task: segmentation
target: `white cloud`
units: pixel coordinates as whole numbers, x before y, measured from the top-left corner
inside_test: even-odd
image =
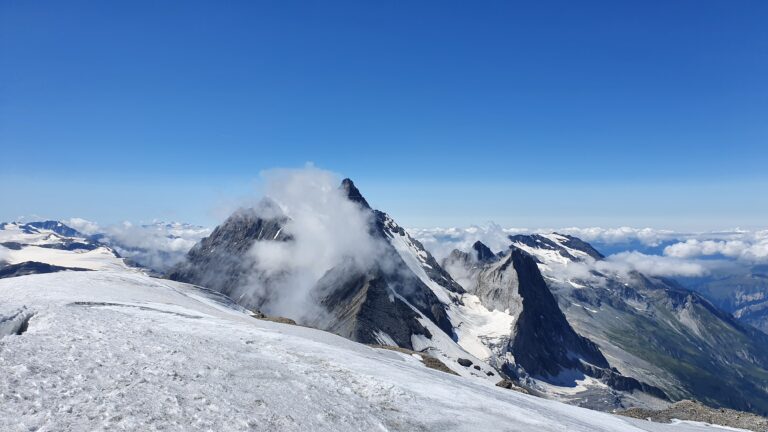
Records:
[[[136,224],[127,221],[120,224],[101,226],[97,223],[80,218],[72,218],[62,222],[86,235],[102,234],[99,241],[110,246],[122,256],[132,259],[142,266],[161,272],[166,270],[183,259],[186,253],[202,238],[211,233],[209,228],[174,222],[169,223],[156,221],[149,224]]]
[[[89,235],[95,234],[100,232],[100,228],[97,223],[80,218],[71,218],[67,220],[64,220],[63,223],[80,232],[84,234]]]
[[[656,246],[663,242],[677,239],[690,234],[683,234],[668,230],[660,230],[649,228],[633,228],[629,227],[607,228],[596,227],[580,228],[576,227],[554,228],[505,228],[491,222],[482,226],[472,226],[464,228],[446,228],[408,229],[409,233],[420,241],[439,259],[446,257],[453,249],[468,250],[474,242],[479,240],[484,243],[495,252],[506,249],[510,243],[507,236],[517,234],[549,233],[556,232],[574,236],[588,242],[612,245],[636,242],[648,246]]]
[[[318,281],[330,269],[342,263],[364,269],[371,267],[382,257],[381,250],[383,244],[369,233],[373,214],[350,200],[339,187],[341,180],[332,173],[311,167],[297,170],[275,170],[264,173],[265,184],[265,195],[276,203],[290,219],[283,228],[293,239],[286,242],[262,241],[255,243],[250,252],[256,267],[248,284],[236,294],[269,300],[263,307],[265,313],[290,317],[301,321],[315,314],[321,314],[312,292]]]
[[[768,262],[768,230],[750,231],[739,229],[720,231],[687,233],[649,228],[633,228],[629,227],[607,228],[596,227],[580,228],[576,227],[527,229],[523,228],[504,228],[492,222],[484,226],[472,226],[465,228],[447,228],[409,229],[410,234],[421,241],[438,259],[447,256],[453,249],[468,250],[475,241],[480,240],[496,252],[505,249],[509,244],[507,236],[515,234],[549,233],[554,232],[571,235],[588,242],[599,245],[627,245],[627,252],[636,244],[651,246],[672,243],[664,249],[664,256],[680,258],[692,258],[714,256],[720,256],[747,262]]]
[[[660,230],[649,228],[633,228],[629,227],[607,228],[593,227],[585,228],[570,227],[544,231],[555,231],[560,233],[572,235],[588,242],[597,242],[607,244],[622,244],[637,241],[646,246],[655,246],[666,240],[674,239],[679,234],[669,230]]]
[[[572,235],[588,242],[600,245],[626,245],[627,250],[608,256],[605,260],[581,263],[569,263],[552,270],[557,273],[556,277],[568,280],[589,277],[589,271],[593,269],[604,273],[625,274],[634,270],[652,276],[683,277],[700,277],[716,272],[743,270],[743,266],[768,261],[768,231],[749,231],[738,229],[722,231],[695,233],[682,233],[669,230],[624,227],[614,228],[581,228],[537,229],[507,228],[491,223],[483,227],[452,228],[410,229],[411,234],[420,241],[440,260],[448,255],[454,249],[469,251],[473,243],[478,240],[486,244],[495,252],[506,249],[510,243],[507,237],[513,234],[547,233],[556,232]],[[642,253],[631,248],[638,245],[653,246],[672,242],[660,255]]]
[[[628,251],[615,254],[608,257],[604,260],[596,261],[594,264],[595,269],[602,272],[606,272],[626,274],[632,271],[636,271],[651,276],[684,277],[698,277],[707,275],[710,271],[709,266],[716,263],[710,263],[666,256],[650,255],[634,251]]]
[[[503,228],[493,222],[483,226],[472,226],[464,228],[439,228],[417,229],[408,229],[409,234],[421,242],[439,262],[446,257],[455,249],[468,251],[476,241],[480,241],[488,246],[494,253],[508,248],[510,243],[508,235],[526,233],[530,230],[511,228]]]
[[[746,262],[768,262],[768,238],[767,231],[760,231],[749,235],[742,235],[743,239],[737,240],[706,240],[690,239],[667,246],[664,250],[664,255],[681,258],[690,258],[706,256],[722,256],[735,259]]]

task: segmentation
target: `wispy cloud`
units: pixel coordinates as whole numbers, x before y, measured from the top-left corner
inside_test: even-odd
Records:
[[[98,235],[99,241],[115,249],[121,256],[132,259],[140,265],[160,272],[164,271],[182,260],[187,252],[202,238],[211,233],[209,228],[174,222],[161,222],[157,221],[146,224],[138,224],[126,221],[120,224],[102,226],[95,222],[79,218],[72,218],[62,222],[87,235]]]
[[[439,259],[446,257],[454,249],[468,251],[476,240],[482,241],[496,252],[506,249],[510,243],[508,236],[514,234],[550,233],[555,232],[572,235],[599,247],[611,245],[620,251],[599,261],[583,263],[569,263],[556,270],[564,279],[575,279],[587,277],[590,270],[594,269],[606,273],[625,274],[632,271],[638,271],[650,276],[691,277],[705,276],[714,272],[731,271],[756,263],[768,262],[768,231],[750,231],[738,229],[695,233],[653,229],[624,227],[612,228],[593,227],[587,228],[570,227],[553,229],[549,228],[526,229],[522,228],[505,228],[492,223],[482,226],[474,226],[463,228],[410,229],[411,234],[420,241]],[[657,253],[651,254],[636,250],[640,246],[661,246],[667,245]]]
[[[714,265],[722,266],[722,263],[709,262],[657,255],[650,255],[635,251],[626,251],[609,256],[604,260],[594,262],[595,269],[602,272],[626,274],[635,271],[651,276],[684,277],[699,277],[708,275]]]
[[[255,242],[246,259],[252,260],[252,272],[246,285],[239,288],[234,296],[266,300],[261,306],[266,313],[290,317],[302,321],[324,315],[323,309],[319,308],[314,290],[319,280],[331,269],[343,263],[351,268],[364,269],[372,267],[383,257],[381,241],[371,235],[372,213],[349,199],[339,187],[341,179],[333,173],[309,166],[303,169],[267,171],[261,175],[264,179],[264,195],[278,205],[287,219],[283,228],[291,240],[282,242],[268,240]]]

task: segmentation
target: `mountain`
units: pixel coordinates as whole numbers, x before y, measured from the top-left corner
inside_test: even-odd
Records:
[[[296,431],[471,431],[486,430],[534,432],[712,432],[728,430],[694,422],[656,423],[587,410],[497,387],[491,382],[464,378],[425,367],[421,355],[370,347],[319,330],[256,319],[226,297],[209,290],[124,269],[30,275],[0,280],[0,374],[0,431],[71,430]]]
[[[740,321],[756,328],[768,334],[768,265],[754,266],[738,274],[715,275],[703,280],[688,280],[681,282],[691,289],[699,293],[721,309],[732,314]]]
[[[215,228],[213,232],[195,245],[187,254],[186,259],[171,269],[167,275],[170,280],[184,281],[207,287],[228,295],[233,295],[235,289],[246,283],[248,275],[254,271],[254,263],[247,259],[247,253],[256,241],[285,241],[291,239],[283,231],[283,226],[287,220],[274,203],[267,200],[260,203],[260,207],[253,209],[242,209],[234,213],[222,224]],[[257,307],[262,306],[257,302],[252,304],[240,299],[247,307]]]
[[[510,251],[523,250],[535,259],[548,287],[556,298],[569,323],[575,331],[594,342],[612,366],[622,373],[661,389],[674,400],[694,398],[713,406],[720,406],[763,413],[768,412],[768,340],[763,333],[741,323],[696,293],[668,279],[647,276],[637,272],[617,272],[599,265],[603,257],[588,244],[572,237],[556,234],[510,237]]]
[[[437,357],[460,374],[499,381],[498,372],[485,362],[458,345],[451,314],[472,314],[457,300],[464,291],[419,243],[412,238],[385,213],[372,209],[351,181],[347,179],[340,185],[340,192],[370,218],[369,239],[377,245],[378,254],[373,262],[362,268],[348,260],[337,263],[316,282],[311,294],[320,311],[312,315],[303,310],[301,315],[289,316],[303,324],[326,330],[362,343],[387,345],[427,352]],[[290,242],[295,241],[285,228],[289,220],[275,203],[265,200],[257,208],[239,210],[191,249],[186,259],[167,274],[169,279],[205,286],[231,296],[242,306],[271,313],[270,306],[282,293],[280,283],[288,269],[267,275],[250,251],[257,242]],[[262,282],[257,294],[247,288],[254,277]],[[482,346],[478,338],[474,337],[473,343]]]
[[[528,386],[545,394],[559,394],[557,387],[572,388],[567,400],[573,403],[598,409],[610,409],[619,406],[649,403],[648,398],[667,399],[667,395],[660,389],[618,372],[609,362],[595,343],[577,333],[569,323],[541,274],[535,257],[516,247],[494,255],[486,245],[476,242],[469,253],[456,250],[443,262],[443,266],[462,282],[468,292],[476,295],[487,309],[509,315],[515,322],[506,345],[496,351],[497,364],[509,375],[517,378]],[[555,250],[551,244],[530,239],[548,250]]]
[[[665,392],[616,371],[593,342],[581,336],[570,326],[545,282],[533,257],[519,249],[499,258],[485,248],[479,256],[489,267],[483,269],[482,284],[467,290],[416,240],[384,212],[373,209],[351,180],[345,178],[339,191],[369,217],[369,235],[378,246],[376,259],[362,267],[351,260],[341,260],[326,271],[311,289],[312,303],[319,306],[320,311],[289,316],[302,324],[329,331],[358,342],[393,346],[430,353],[458,372],[466,376],[497,381],[504,377],[514,379],[542,395],[580,394],[568,400],[603,409],[627,406],[656,406],[666,399]],[[290,220],[274,202],[264,201],[259,208],[238,211],[189,251],[187,259],[169,272],[169,279],[209,287],[230,296],[241,305],[270,314],[276,313],[271,307],[284,292],[282,284],[291,268],[266,271],[252,252],[255,245],[294,242],[289,226]],[[541,377],[548,377],[547,386],[532,385]],[[254,289],[254,280],[259,280],[258,289]],[[579,387],[586,379],[589,385]],[[468,255],[459,258],[469,260]]]

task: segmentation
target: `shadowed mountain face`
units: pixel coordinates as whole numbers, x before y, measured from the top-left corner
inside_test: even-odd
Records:
[[[287,220],[272,203],[266,202],[258,209],[245,209],[237,211],[207,237],[203,239],[190,250],[185,260],[170,270],[167,277],[172,280],[191,283],[213,289],[227,295],[231,295],[246,283],[249,276],[255,271],[255,262],[247,256],[256,241],[286,241],[291,238],[283,231],[283,226]],[[247,307],[259,306],[252,304],[243,304]]]
[[[414,239],[386,213],[372,209],[355,185],[347,178],[339,187],[344,196],[370,215],[369,236],[378,246],[376,260],[363,266],[351,259],[335,263],[313,286],[311,292],[312,303],[321,311],[298,319],[303,324],[327,330],[359,342],[392,345],[415,350],[436,350],[466,374],[486,378],[500,371],[525,383],[532,379],[561,385],[576,386],[576,380],[592,376],[606,400],[592,405],[601,408],[615,407],[616,391],[641,392],[663,399],[667,395],[652,385],[641,382],[636,375],[624,374],[613,368],[597,344],[585,337],[569,323],[539,270],[536,257],[517,247],[498,255],[481,243],[475,244],[471,253],[455,251],[447,265],[451,268],[462,267],[473,283],[462,286]],[[259,308],[273,299],[264,297],[284,294],[278,291],[248,292],[248,283],[255,274],[264,277],[257,256],[251,252],[257,242],[295,242],[290,232],[290,221],[275,204],[265,203],[265,208],[238,211],[191,250],[186,259],[169,273],[168,278],[208,287],[229,295],[244,307]],[[576,259],[578,254],[599,258],[599,253],[577,238],[566,238],[567,247],[543,237],[526,240],[568,259]],[[494,364],[498,371],[489,370],[487,364]]]
[[[577,332],[595,342],[610,361],[611,365],[623,373],[660,388],[674,399],[694,398],[715,406],[721,406],[764,413],[768,411],[768,360],[768,339],[760,332],[740,323],[730,315],[714,306],[700,295],[664,278],[649,277],[636,272],[625,273],[573,272],[574,268],[591,268],[599,256],[585,243],[557,234],[534,236],[511,236],[512,247],[524,250],[535,257],[548,287],[552,291],[571,325]]]
[[[332,268],[319,280],[312,293],[315,300],[328,313],[306,318],[305,324],[329,330],[348,338],[365,343],[395,343],[399,346],[412,349],[412,336],[433,337],[421,322],[426,320],[434,324],[438,330],[452,338],[452,325],[446,313],[446,307],[413,271],[390,242],[392,235],[405,232],[384,213],[372,210],[351,180],[345,178],[340,188],[349,199],[371,214],[370,236],[381,243],[380,257],[368,268],[359,268],[343,262]],[[284,230],[287,220],[275,205],[269,205],[269,212],[262,209],[242,210],[234,214],[190,251],[185,262],[178,265],[167,275],[170,279],[205,286],[229,295],[246,307],[258,308],[268,300],[257,296],[242,294],[253,274],[260,271],[255,256],[248,253],[255,243],[261,241],[292,241],[291,236]],[[424,261],[433,264],[428,273],[443,282],[448,289],[462,290],[424,250]]]
[[[500,365],[506,373],[525,381],[527,377],[554,384],[574,387],[587,376],[593,377],[614,389],[626,391],[640,391],[661,399],[668,398],[663,391],[629,376],[625,376],[613,369],[597,345],[575,331],[562,312],[555,297],[549,289],[538,267],[536,258],[515,246],[500,254],[493,254],[488,247],[480,242],[476,242],[469,253],[456,250],[443,262],[444,267],[461,276],[467,291],[477,296],[489,310],[503,311],[516,318],[515,323],[507,344],[499,354],[500,359],[508,353],[514,357],[514,362],[505,362]],[[547,250],[559,252],[557,247],[531,239],[531,244],[544,244]],[[601,389],[601,397],[610,397]]]
[[[515,247],[505,259],[505,265],[513,265],[518,279],[518,293],[522,300],[522,310],[516,323],[515,336],[510,345],[510,350],[519,364],[530,374],[555,376],[564,368],[581,368],[581,360],[601,368],[609,367],[608,362],[595,344],[575,332],[569,324],[560,310],[556,300],[549,290],[535,262],[531,256]]]

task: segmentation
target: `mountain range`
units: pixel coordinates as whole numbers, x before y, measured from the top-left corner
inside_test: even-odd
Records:
[[[306,282],[300,268],[284,261],[275,266],[253,251],[258,248],[301,247],[301,235],[293,230],[293,215],[277,202],[265,199],[253,208],[240,209],[191,248],[184,258],[164,274],[168,280],[191,284],[230,301],[232,307],[256,317],[281,316],[302,325],[323,330],[369,346],[400,349],[437,360],[448,370],[469,380],[502,385],[540,397],[605,411],[633,408],[659,409],[681,399],[696,399],[708,405],[768,414],[768,335],[749,325],[749,319],[764,310],[764,289],[738,290],[741,302],[731,302],[727,287],[733,282],[724,279],[693,291],[670,279],[650,276],[636,271],[617,271],[601,264],[606,257],[588,243],[570,235],[552,234],[509,235],[506,248],[495,251],[478,241],[468,250],[455,250],[440,262],[387,213],[373,209],[351,180],[345,178],[337,192],[362,215],[366,228],[366,257],[344,254],[310,282],[299,303],[290,298],[293,283]],[[0,279],[61,272],[141,274],[148,272],[122,258],[115,243],[110,244],[103,235],[82,233],[58,221],[0,224]],[[306,307],[299,309],[285,308],[286,299]],[[328,251],[322,247],[310,252],[319,258]],[[748,276],[761,282],[761,267]],[[709,301],[722,292],[722,302]]]
[[[602,410],[636,406],[658,407],[673,399],[694,398],[712,405],[768,413],[768,365],[768,336],[740,322],[699,295],[670,280],[632,272],[624,274],[597,271],[594,264],[604,258],[595,248],[575,237],[555,234],[510,236],[507,250],[494,252],[480,242],[469,251],[455,251],[441,264],[386,213],[373,209],[352,182],[346,178],[340,188],[344,194],[370,216],[370,236],[383,245],[374,264],[362,268],[343,261],[327,271],[312,288],[310,294],[320,309],[316,316],[290,316],[303,324],[323,329],[362,343],[390,345],[430,353],[458,372],[468,376],[506,378],[536,394]],[[264,203],[273,211],[245,210],[237,212],[191,250],[185,260],[167,274],[170,279],[206,286],[230,295],[245,307],[265,310],[279,293],[269,289],[248,290],[248,285],[261,270],[249,251],[260,242],[292,242],[291,234],[284,229],[290,218]]]

